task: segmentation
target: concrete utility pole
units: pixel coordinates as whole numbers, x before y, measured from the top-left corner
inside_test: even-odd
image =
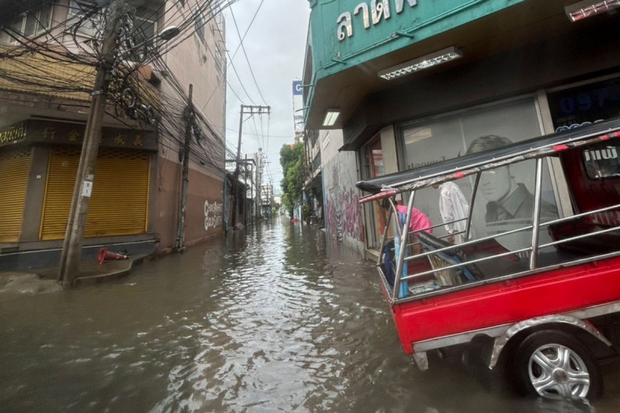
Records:
[[[100,139],[102,124],[105,111],[110,72],[114,64],[117,39],[119,30],[120,20],[125,10],[125,0],[114,0],[108,8],[108,17],[104,33],[104,39],[101,52],[102,61],[98,64],[92,97],[74,189],[59,268],[58,280],[64,288],[70,288],[79,273],[79,269],[85,225],[94,177],[94,172]]]
[[[177,251],[181,252],[185,250],[184,243],[185,223],[187,199],[187,194],[189,182],[189,160],[190,144],[192,128],[195,116],[192,100],[193,90],[193,85],[189,84],[189,91],[188,104],[185,111],[185,119],[186,123],[185,138],[183,153],[183,161],[182,165],[183,171],[182,184],[181,207],[179,219],[176,243],[176,247]]]
[[[262,148],[259,148],[257,153],[256,176],[256,186],[255,203],[256,207],[255,214],[255,220],[260,221],[262,213],[262,206],[260,200],[261,189],[262,179]]]
[[[232,229],[236,229],[237,217],[237,211],[240,205],[238,185],[239,183],[239,177],[241,157],[242,126],[244,121],[243,116],[247,114],[251,116],[257,114],[261,115],[264,114],[270,114],[270,106],[255,106],[241,105],[240,113],[239,132],[237,153],[236,160],[236,166],[234,175],[233,202]],[[247,213],[244,208],[244,218]],[[244,201],[246,197],[244,193]]]

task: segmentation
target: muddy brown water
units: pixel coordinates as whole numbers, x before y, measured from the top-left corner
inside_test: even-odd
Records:
[[[35,294],[0,293],[0,412],[370,412],[419,412],[426,413],[475,412],[620,412],[620,377],[617,365],[606,368],[607,395],[591,404],[518,398],[498,378],[455,363],[442,362],[426,372],[420,372],[402,352],[373,264],[337,243],[327,242],[321,229],[275,220],[243,234],[237,234],[139,265],[127,278],[70,291]]]

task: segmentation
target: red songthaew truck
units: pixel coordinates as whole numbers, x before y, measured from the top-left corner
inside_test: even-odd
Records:
[[[489,368],[506,367],[522,393],[578,398],[598,396],[603,389],[597,363],[602,359],[617,356],[620,350],[620,157],[620,120],[611,120],[464,156],[428,166],[358,182],[358,188],[368,193],[359,203],[378,202],[386,213],[384,230],[377,269],[404,350],[422,370],[429,369],[429,352],[437,350],[462,349],[476,345]],[[470,192],[468,215],[461,218],[461,243],[453,243],[454,234],[441,235],[444,222],[429,229],[410,230],[411,209],[416,205],[416,194],[423,196],[425,188],[436,187],[450,180]],[[507,176],[513,180],[518,178],[517,170],[530,172],[529,186],[521,184],[519,201],[503,207],[514,214],[491,218],[490,210],[498,204],[490,201],[493,190],[486,179]],[[399,200],[408,207],[408,214],[398,213]]]

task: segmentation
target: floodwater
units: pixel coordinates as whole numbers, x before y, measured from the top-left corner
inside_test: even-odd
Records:
[[[320,229],[277,220],[244,234],[190,248],[184,253],[145,262],[121,280],[73,290],[40,294],[0,294],[0,412],[362,412],[380,413],[395,412],[445,413],[454,412],[599,412],[615,412],[620,410],[620,377],[617,365],[606,372],[607,394],[593,405],[520,398],[511,394],[497,378],[458,364],[443,362],[421,373],[402,351],[372,264],[346,248],[328,243]]]

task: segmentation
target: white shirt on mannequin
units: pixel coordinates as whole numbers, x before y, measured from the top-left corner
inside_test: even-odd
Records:
[[[445,224],[445,228],[451,238],[452,236],[455,243],[462,243],[465,239],[465,232],[467,225],[467,220],[469,209],[469,204],[459,187],[453,182],[449,181],[439,185],[440,196],[439,203],[440,213]]]

